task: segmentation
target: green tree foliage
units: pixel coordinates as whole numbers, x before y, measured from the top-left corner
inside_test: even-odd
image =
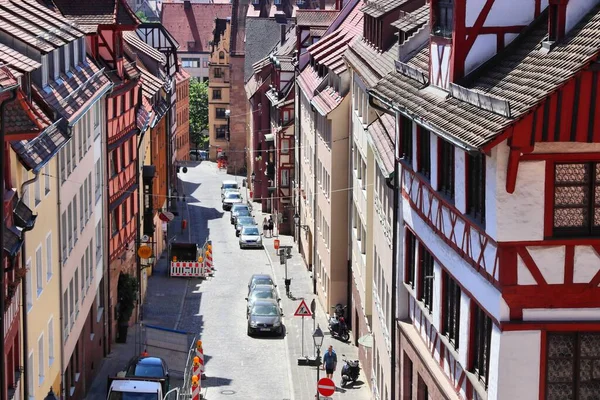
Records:
[[[190,140],[192,143],[200,148],[205,148],[208,143],[208,136],[203,136],[202,132],[208,129],[208,82],[203,82],[197,79],[192,78],[190,81],[190,134]]]
[[[139,10],[141,11],[136,12],[136,15],[141,22],[143,23],[148,22],[148,18],[146,16],[143,11]]]
[[[137,298],[138,282],[136,278],[128,274],[122,274],[119,276],[117,292],[119,303],[119,322],[127,322],[131,318]]]

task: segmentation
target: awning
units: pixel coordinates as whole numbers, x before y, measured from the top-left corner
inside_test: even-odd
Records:
[[[19,227],[25,230],[31,230],[34,226],[37,215],[33,215],[33,212],[23,201],[19,201],[14,209],[14,216],[15,224]]]
[[[269,142],[270,141],[274,141],[275,139],[275,135],[273,134],[265,134],[265,141]]]
[[[3,235],[4,239],[3,248],[7,252],[9,256],[14,257],[21,248],[23,243],[20,232],[16,228],[12,227],[7,227],[5,224]]]
[[[362,347],[371,348],[373,347],[373,336],[370,332],[369,334],[363,336],[358,339],[358,344],[364,346]]]

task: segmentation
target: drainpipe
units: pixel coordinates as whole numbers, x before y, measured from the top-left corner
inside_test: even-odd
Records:
[[[12,91],[8,99],[0,104],[0,167],[4,171],[5,155],[5,123],[4,112],[7,104],[15,100],[17,92],[18,85],[5,89]],[[4,354],[5,352],[4,336],[0,340],[0,370],[2,374],[0,378],[0,397],[4,398],[7,389],[5,376],[6,372],[5,366],[6,362]],[[0,264],[2,269],[0,272],[0,315],[1,326],[4,327],[5,288],[4,256],[0,257]],[[0,249],[3,253],[4,237],[4,222],[5,218],[4,211],[4,200],[0,207],[0,241],[2,241],[2,249]],[[3,183],[2,192],[3,197],[5,188]]]
[[[24,353],[23,354],[23,398],[28,398],[28,390],[27,383],[29,378],[28,367],[28,340],[27,295],[26,286],[27,288],[27,274],[22,279],[22,307],[23,311],[22,318],[22,337]],[[33,228],[23,229],[22,234],[21,262],[24,268],[26,265],[26,248],[25,233]],[[22,183],[20,191],[22,197],[26,186],[30,185],[39,179],[39,172],[36,172],[33,178]],[[14,263],[12,259],[10,263]]]
[[[386,178],[386,185],[393,190],[393,225],[392,248],[392,294],[391,305],[392,325],[390,330],[391,340],[391,399],[396,398],[396,355],[397,347],[396,343],[397,331],[396,327],[397,313],[397,286],[398,268],[397,264],[398,260],[398,240],[399,230],[398,225],[399,189],[399,176],[400,172],[399,163],[399,157],[397,153],[395,144],[394,153],[394,170],[391,177]],[[393,112],[391,107],[383,107],[375,103],[374,98],[369,95],[369,105],[374,108],[382,112],[387,113]],[[394,113],[396,122],[395,125],[395,139],[391,142],[397,144],[398,138],[398,121],[398,113]],[[391,139],[386,132],[390,141]]]
[[[63,323],[67,310],[63,310],[64,303],[63,302],[63,285],[62,281],[63,271],[63,256],[60,252],[62,251],[62,239],[60,234],[58,234],[59,265],[59,272],[58,277],[60,302],[59,311],[59,320],[60,328],[59,326],[61,348],[60,367],[61,383],[60,394],[61,398],[65,398],[65,382],[64,353],[63,355],[65,341]],[[61,212],[60,211],[61,202],[60,189],[61,185],[60,178],[60,156],[57,163],[57,170],[55,174],[56,178],[57,198],[57,214],[60,218]],[[22,398],[27,399],[26,395]],[[60,219],[59,220],[59,226],[60,224]]]
[[[312,237],[313,251],[312,257],[313,275],[313,293],[317,296],[317,285],[316,274],[314,271],[316,264],[316,257],[317,249],[316,236],[317,224],[315,214],[317,206],[317,176],[316,171],[313,170],[313,188],[315,189],[315,193],[313,193],[313,206],[312,210],[313,224],[313,233]],[[313,164],[313,168],[316,168],[317,162],[317,133],[313,131],[314,135],[314,139],[313,146],[314,144]],[[313,118],[316,119],[316,111],[311,104],[311,110],[313,113]]]
[[[300,96],[297,78],[299,65],[297,59],[299,58],[295,57],[294,76],[295,118],[295,130],[297,139],[296,146],[298,150],[297,164],[296,179],[298,186],[297,200],[298,216],[300,217],[302,212],[301,203],[302,199],[301,194],[302,170],[302,144],[301,137],[302,139],[301,131]],[[302,226],[300,218],[296,227],[298,240],[298,252],[302,249],[301,241]]]

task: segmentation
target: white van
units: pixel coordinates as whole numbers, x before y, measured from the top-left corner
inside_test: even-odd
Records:
[[[229,190],[235,191],[239,191],[239,187],[238,183],[234,180],[226,180],[222,182],[221,191],[221,198],[223,199],[225,195],[225,192]]]

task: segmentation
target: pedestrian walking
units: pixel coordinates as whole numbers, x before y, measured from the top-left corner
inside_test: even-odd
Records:
[[[326,370],[326,377],[333,380],[333,373],[335,372],[337,365],[337,356],[334,350],[332,345],[330,345],[327,351],[323,357],[322,369]]]
[[[272,216],[269,216],[268,224],[269,236],[269,237],[273,237],[273,232],[274,224]]]
[[[266,216],[263,220],[263,234],[266,238],[266,236],[268,232],[268,227],[269,227],[267,218]]]

